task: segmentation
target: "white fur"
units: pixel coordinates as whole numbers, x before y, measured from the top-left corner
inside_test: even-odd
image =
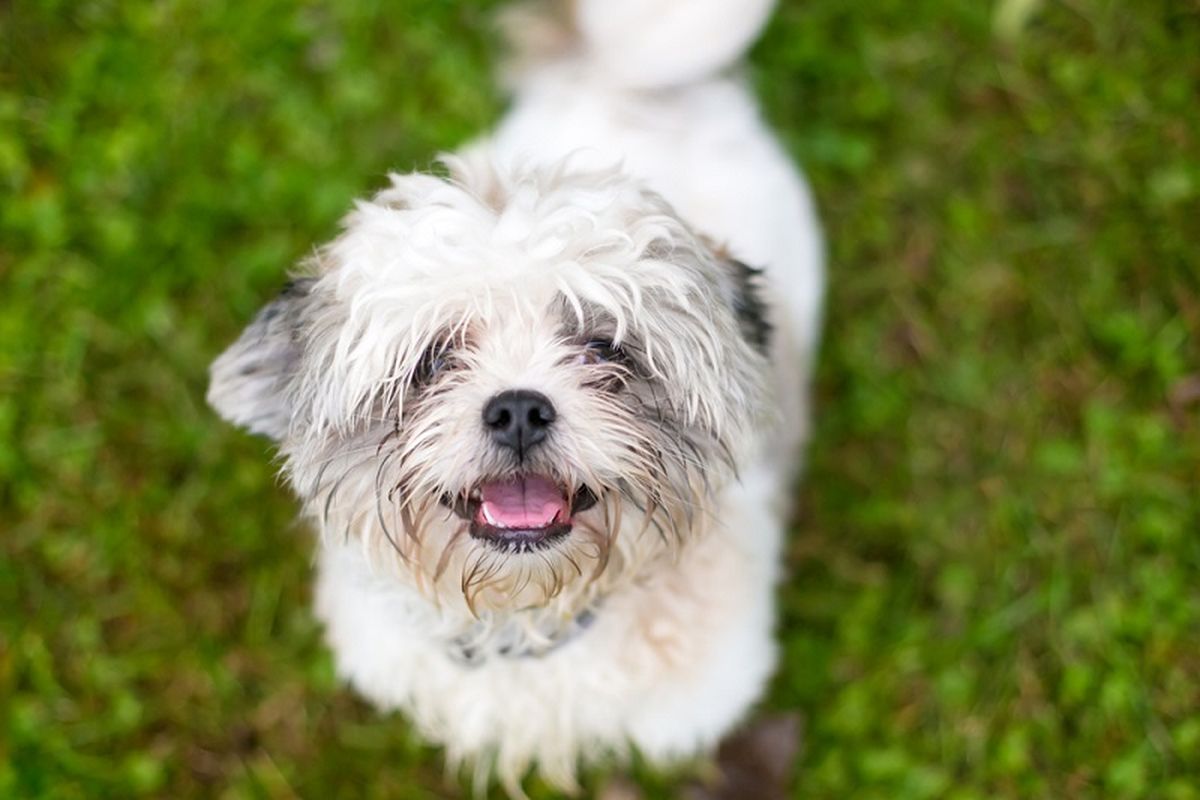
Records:
[[[456,762],[472,762],[481,778],[494,771],[514,795],[531,764],[554,784],[570,789],[579,764],[623,757],[632,745],[657,763],[685,758],[712,748],[760,695],[774,663],[772,601],[783,531],[807,423],[807,386],[819,325],[822,285],[820,237],[806,187],[766,127],[741,80],[718,71],[735,60],[764,22],[770,2],[586,0],[578,4],[575,46],[517,73],[514,107],[493,135],[446,159],[450,176],[402,175],[347,217],[344,233],[307,265],[303,284],[271,305],[213,367],[210,401],[227,418],[279,441],[287,476],[321,535],[316,604],[341,674],[380,707],[401,709]],[[483,435],[478,411],[496,391],[532,387],[552,398],[560,414],[551,440],[524,467],[601,493],[597,508],[580,513],[568,541],[550,551],[499,554],[476,543],[438,498],[467,495],[479,480],[514,469]],[[764,358],[743,335],[736,312],[737,278],[725,252],[763,269],[773,340]],[[639,377],[580,360],[580,342],[598,331],[637,354]],[[415,378],[432,345],[452,355],[428,389]],[[484,658],[480,665],[456,660],[452,643],[465,641]],[[606,370],[629,381],[620,392],[594,388]],[[566,634],[587,611],[596,621],[578,633]]]
[[[585,58],[610,84],[636,89],[667,87],[699,82],[734,63],[757,35],[768,19],[774,0],[582,0],[576,3],[575,22],[582,38]]]

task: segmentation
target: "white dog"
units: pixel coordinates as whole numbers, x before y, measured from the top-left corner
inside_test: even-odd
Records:
[[[661,764],[713,747],[759,697],[773,668],[773,594],[806,419],[806,391],[818,330],[822,283],[820,234],[805,185],[761,120],[745,84],[729,71],[767,20],[771,0],[578,0],[557,16],[520,16],[513,108],[492,135],[444,161],[449,176],[393,175],[389,187],[355,207],[338,238],[324,248],[213,365],[209,401],[226,419],[278,441],[286,476],[320,535],[317,607],[341,674],[379,707],[400,709],[455,762],[470,761],[482,779],[494,773],[514,795],[531,765],[559,787],[571,788],[579,765],[639,752]]]

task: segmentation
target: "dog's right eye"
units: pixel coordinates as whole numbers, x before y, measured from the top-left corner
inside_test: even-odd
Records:
[[[422,356],[414,370],[412,376],[412,383],[417,386],[428,384],[442,372],[449,367],[451,358],[449,348],[445,343],[436,343],[428,348]]]

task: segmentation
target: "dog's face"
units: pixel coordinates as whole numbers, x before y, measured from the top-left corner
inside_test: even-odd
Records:
[[[278,441],[289,480],[327,537],[355,537],[392,566],[397,577],[477,615],[532,608],[573,609],[620,581],[640,576],[706,526],[711,497],[729,476],[760,415],[765,323],[747,268],[720,255],[683,224],[663,201],[617,173],[534,171],[513,177],[451,161],[451,179],[406,175],[348,216],[343,231],[213,365],[209,400],[228,419]]]

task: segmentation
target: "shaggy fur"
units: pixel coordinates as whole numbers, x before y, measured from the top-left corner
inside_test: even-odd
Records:
[[[568,790],[580,764],[625,755],[632,745],[657,762],[687,757],[713,746],[758,697],[773,665],[772,600],[784,519],[806,423],[806,385],[817,332],[821,282],[818,232],[805,187],[761,122],[742,81],[725,73],[764,23],[770,3],[701,0],[580,0],[569,14],[522,22],[528,45],[511,72],[515,106],[494,134],[443,160],[445,175],[391,175],[391,185],[348,215],[341,236],[323,248],[213,365],[209,401],[229,420],[278,441],[287,479],[320,533],[317,608],[342,675],[381,708],[401,707],[453,762],[471,761],[481,779],[494,772],[515,795],[529,766]],[[516,475],[543,475],[567,497],[569,534],[511,546],[475,535],[479,486]],[[544,444],[521,454],[495,445],[480,417],[490,398],[510,389],[537,390],[552,401],[557,416]]]

